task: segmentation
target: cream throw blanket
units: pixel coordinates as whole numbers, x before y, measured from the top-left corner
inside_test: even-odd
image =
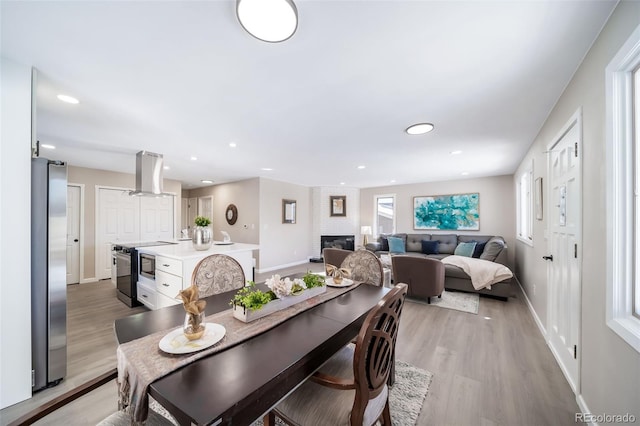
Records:
[[[513,275],[509,268],[501,264],[481,259],[455,255],[451,255],[442,259],[442,263],[453,265],[461,268],[471,279],[473,287],[477,290],[485,288],[491,290],[491,285],[512,277]]]

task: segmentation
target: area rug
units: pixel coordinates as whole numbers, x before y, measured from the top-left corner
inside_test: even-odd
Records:
[[[396,361],[396,376],[394,385],[391,389],[389,399],[392,422],[393,425],[411,426],[416,424],[419,415],[433,377],[432,373],[401,361]],[[263,421],[260,418],[250,425],[252,426],[263,426]],[[284,425],[286,424],[276,417],[276,425]]]
[[[430,306],[436,306],[442,308],[451,309],[474,314],[478,314],[479,304],[479,294],[475,293],[470,293],[451,291],[447,292],[446,289],[443,293],[441,298],[435,297],[431,297],[431,302],[429,305],[426,300],[420,299],[416,299],[407,297],[406,300],[410,302],[423,304]]]

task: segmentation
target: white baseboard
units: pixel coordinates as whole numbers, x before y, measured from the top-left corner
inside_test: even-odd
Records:
[[[515,275],[514,276],[520,288],[523,295],[524,295],[525,301],[534,319],[534,320],[545,340],[547,340],[547,334],[546,329],[540,319],[532,304],[522,286],[520,282]]]
[[[310,261],[307,259],[291,263],[280,265],[275,266],[256,270],[257,273],[263,273],[286,268],[308,263]]]
[[[93,282],[98,281],[98,279],[94,277],[90,277],[92,278],[85,278],[81,279],[79,283],[82,284],[90,283]]]
[[[581,394],[576,396],[576,401],[580,410],[581,410],[581,413],[591,413],[591,412]],[[598,423],[594,422],[589,422],[588,424],[592,426],[598,426]]]

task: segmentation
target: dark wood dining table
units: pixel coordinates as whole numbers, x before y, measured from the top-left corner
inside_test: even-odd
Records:
[[[173,415],[180,424],[216,425],[225,424],[248,425],[263,415],[281,399],[300,384],[341,348],[356,336],[368,312],[379,302],[390,289],[365,284],[361,284],[349,292],[307,310],[270,329],[239,344],[196,361],[157,380],[150,385],[148,393]],[[116,337],[120,344],[163,330],[169,330],[181,325],[185,316],[182,304],[138,314],[116,320],[114,325]],[[207,297],[206,316],[231,308],[229,302],[236,290]]]

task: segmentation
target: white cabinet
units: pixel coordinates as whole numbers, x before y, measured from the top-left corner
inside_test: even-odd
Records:
[[[139,281],[137,284],[137,299],[147,307],[152,310],[156,309],[157,305],[157,298],[156,289],[150,287],[146,285]]]
[[[203,258],[215,253],[213,248],[209,251],[195,255],[189,241],[181,249],[180,245],[143,248],[143,252],[155,255],[155,283],[147,279],[138,282],[138,300],[150,309],[157,309],[182,303],[181,299],[177,298],[179,291],[189,287],[194,269]],[[231,256],[239,262],[243,269],[246,280],[253,280],[253,258],[251,250],[227,251],[223,254]],[[185,250],[185,254],[181,255],[179,250]]]

